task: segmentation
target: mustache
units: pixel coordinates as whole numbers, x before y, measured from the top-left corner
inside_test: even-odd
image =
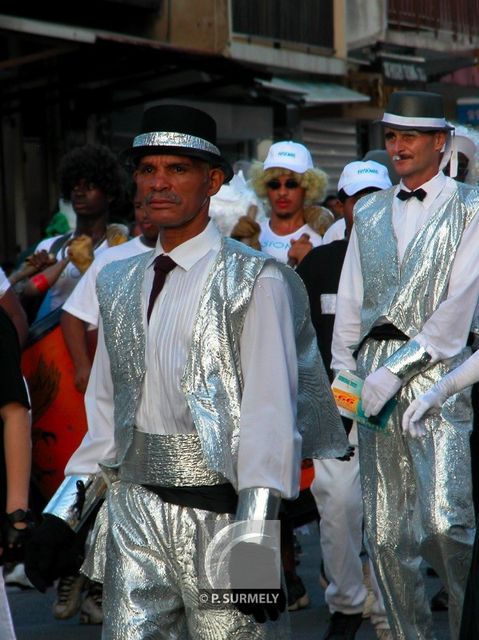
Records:
[[[161,195],[161,199],[174,204],[181,204],[181,199],[176,194],[168,192],[163,192],[162,190]],[[158,196],[161,192],[153,191],[145,196],[144,200],[144,204],[147,205],[151,204],[152,200]]]

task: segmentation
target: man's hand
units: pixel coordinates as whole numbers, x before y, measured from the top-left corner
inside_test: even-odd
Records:
[[[351,460],[354,456],[355,451],[355,447],[353,445],[349,445],[345,454],[342,456],[336,458],[337,460],[346,462]]]
[[[254,588],[253,585],[276,584],[280,585],[280,578],[275,560],[275,554],[273,550],[260,544],[239,542],[232,549],[230,557],[229,569],[232,593],[235,597],[235,607],[245,615],[252,615],[257,623],[265,623],[267,619],[276,620],[285,609],[286,605],[286,597],[282,588]],[[244,588],[245,580],[252,585],[251,588]]]
[[[25,263],[26,266],[31,267],[29,275],[41,271],[47,267],[57,262],[56,258],[53,254],[49,253],[45,250],[41,250],[32,254],[26,258]]]
[[[426,412],[438,413],[447,397],[436,384],[431,389],[414,400],[405,412],[402,421],[402,427],[404,434],[409,433],[413,438],[425,436],[426,432],[425,424],[423,418]]]
[[[364,382],[361,396],[361,400],[363,411],[366,417],[377,415],[388,401],[395,395],[402,385],[401,379],[391,372],[385,367],[380,367],[379,369],[367,376]]]
[[[291,266],[297,266],[310,251],[313,247],[308,234],[302,234],[298,240],[291,239],[291,247],[288,252],[288,264]]]
[[[15,517],[20,511],[16,511],[11,514],[5,514],[5,520],[0,540],[0,559],[1,563],[14,562],[18,562],[23,561],[25,551],[25,547],[31,535],[32,530],[34,526],[34,522],[29,511],[23,514],[24,518],[20,520]]]
[[[80,366],[75,369],[74,384],[77,390],[81,393],[85,393],[88,383],[91,370],[91,364],[87,362],[87,364]]]
[[[45,592],[57,577],[75,574],[81,565],[82,559],[75,548],[75,533],[65,522],[56,516],[46,515],[41,525],[34,530],[26,546],[25,561],[25,572],[30,581],[39,591]]]

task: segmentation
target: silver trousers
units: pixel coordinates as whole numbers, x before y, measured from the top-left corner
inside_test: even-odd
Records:
[[[364,503],[367,542],[384,598],[393,636],[398,640],[429,640],[433,638],[432,619],[420,569],[421,559],[425,560],[436,570],[449,594],[449,615],[451,640],[458,638],[465,586],[471,559],[475,523],[473,510],[469,443],[472,415],[467,393],[455,395],[445,404],[441,414],[426,418],[426,437],[415,439],[402,433],[401,422],[402,414],[413,399],[425,391],[447,371],[444,364],[437,364],[423,374],[415,376],[399,393],[399,400],[384,434],[359,426],[360,471]],[[358,374],[363,377],[380,367],[385,358],[404,344],[398,341],[377,341],[369,339],[358,355]]]
[[[252,617],[243,615],[236,608],[205,608],[200,602],[202,537],[232,522],[233,516],[163,502],[158,496],[140,485],[124,482],[115,482],[109,489],[104,508],[96,524],[97,528],[83,570],[89,576],[103,582],[103,607],[104,615],[102,640],[177,640],[185,638],[196,640],[266,640],[291,638],[288,614],[283,613],[278,621],[258,625]]]

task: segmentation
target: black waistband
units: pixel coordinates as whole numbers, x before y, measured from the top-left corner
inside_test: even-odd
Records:
[[[409,337],[395,326],[389,323],[387,324],[377,325],[372,328],[365,338],[366,339],[370,338],[381,341],[384,340],[397,340],[408,341]]]
[[[228,483],[218,485],[208,486],[174,487],[163,487],[151,485],[143,485],[144,487],[158,495],[163,501],[181,506],[196,508],[217,513],[235,513],[237,506],[238,496],[232,485]]]
[[[363,339],[353,354],[354,358],[356,358],[365,341],[370,338],[378,341],[391,340],[395,340],[408,341],[410,338],[391,323],[374,326]],[[466,346],[472,346],[474,339],[474,334],[469,333]]]
[[[408,341],[409,337],[391,323],[378,325],[373,327],[360,343],[352,355],[356,358],[360,350],[368,338],[371,338],[378,341],[391,340],[397,340]]]

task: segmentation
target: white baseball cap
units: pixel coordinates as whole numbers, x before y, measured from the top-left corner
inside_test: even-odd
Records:
[[[338,186],[338,191],[343,190],[347,196],[352,196],[365,189],[375,187],[379,189],[391,188],[392,184],[388,172],[387,167],[375,161],[355,161],[346,165],[343,170],[339,179]]]
[[[457,152],[461,152],[465,154],[467,158],[471,161],[474,159],[476,152],[476,145],[472,139],[464,135],[456,134],[455,137]]]
[[[282,168],[290,170],[300,174],[304,173],[308,170],[313,168],[313,163],[311,155],[307,148],[302,144],[291,141],[283,141],[272,144],[269,150],[263,166],[264,170],[271,168]]]

